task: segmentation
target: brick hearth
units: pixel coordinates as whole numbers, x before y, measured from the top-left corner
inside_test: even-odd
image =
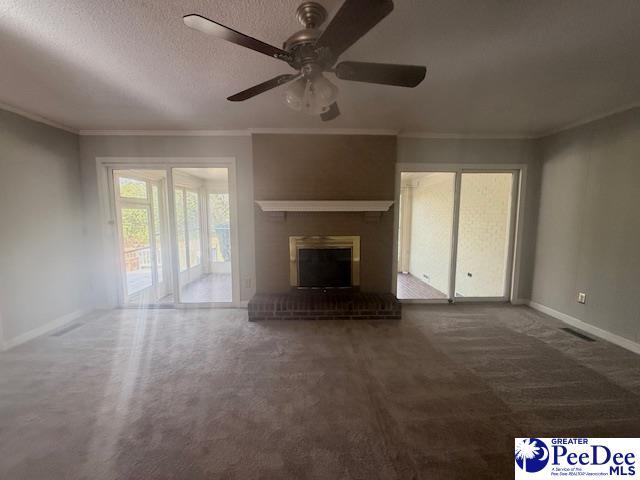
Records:
[[[356,292],[328,292],[330,293],[300,291],[286,294],[258,294],[252,298],[248,306],[249,321],[296,319],[317,320],[341,320],[360,319],[364,320],[387,319],[401,319],[401,305],[394,295]]]

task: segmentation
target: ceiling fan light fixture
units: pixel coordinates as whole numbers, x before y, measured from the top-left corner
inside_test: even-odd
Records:
[[[336,101],[338,94],[338,88],[321,74],[311,77],[304,77],[290,83],[285,92],[285,103],[292,109],[298,111],[302,111],[310,115],[319,115],[328,111],[331,105]]]
[[[304,28],[296,32],[285,41],[281,49],[197,14],[184,15],[184,22],[188,27],[287,63],[297,73],[281,74],[226,98],[231,102],[245,101],[287,83],[283,101],[292,109],[319,117],[323,121],[332,121],[340,115],[340,109],[337,102],[338,88],[323,76],[323,72],[332,72],[340,80],[413,88],[424,80],[427,67],[421,66],[349,61],[337,62],[342,54],[386,17],[394,8],[393,0],[345,0],[324,30],[318,28],[327,18],[327,10],[316,1],[311,0],[302,2],[297,11],[297,17]]]

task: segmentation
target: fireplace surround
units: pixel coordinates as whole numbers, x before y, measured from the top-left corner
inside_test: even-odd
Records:
[[[360,284],[360,236],[289,236],[290,286],[295,289],[357,289]]]

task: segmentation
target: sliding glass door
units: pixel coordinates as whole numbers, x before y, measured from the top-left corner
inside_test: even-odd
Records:
[[[154,285],[153,265],[151,252],[152,250],[150,237],[151,233],[149,206],[142,206],[128,205],[124,201],[119,210],[122,228],[123,257],[126,275],[126,296],[130,298],[146,290]]]
[[[167,244],[167,236],[164,185],[165,172],[161,170],[114,170],[113,175],[117,224],[118,230],[123,304],[155,304],[170,293],[170,276],[165,275],[163,265],[168,264],[163,244]]]
[[[451,279],[451,262],[455,191],[455,173],[447,172],[410,172],[401,174],[401,184],[398,238],[399,238],[398,252],[397,295],[399,299],[424,299],[435,300],[448,298]]]
[[[172,173],[174,189],[175,213],[175,234],[179,260],[178,291],[178,302],[188,304],[212,304],[232,302],[233,296],[231,245],[231,224],[229,198],[229,168],[173,168]]]
[[[515,205],[518,171],[475,171],[456,169],[449,171],[400,172],[400,183],[398,223],[398,245],[396,293],[400,300],[423,300],[437,302],[479,300],[507,300],[510,294],[511,269],[515,220]]]
[[[509,245],[511,222],[513,173],[463,173],[461,177],[456,270],[455,296],[459,298],[504,298],[507,294],[507,269],[509,261]]]
[[[107,167],[111,197],[112,223],[115,227],[116,247],[113,262],[119,268],[119,303],[123,306],[144,306],[167,307],[191,305],[207,306],[228,305],[239,301],[238,260],[235,256],[237,237],[232,223],[235,219],[235,167],[232,161],[226,159],[212,162],[216,167],[176,167],[159,164],[140,164],[118,163]]]

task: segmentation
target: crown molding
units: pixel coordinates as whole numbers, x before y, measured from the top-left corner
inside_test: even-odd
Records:
[[[325,129],[319,128],[251,128],[247,130],[252,134],[286,134],[309,135],[367,135],[390,136],[397,136],[400,132],[397,130],[385,129],[365,129],[343,128],[329,128]]]
[[[16,107],[10,105],[0,101],[0,109],[13,113],[26,118],[33,121],[44,124],[51,127],[69,132],[69,133],[78,134],[78,130],[68,126],[51,120],[45,117],[36,114],[30,113],[26,111]]]
[[[394,136],[398,135],[398,130],[370,129],[342,129],[288,128],[251,128],[242,130],[84,130],[80,130],[78,133],[83,136],[249,136],[253,134],[297,134],[340,135],[387,135]]]
[[[617,108],[594,116],[586,117],[581,120],[571,123],[565,126],[554,129],[535,136],[535,138],[542,138],[555,135],[559,133],[585,125],[621,113],[640,107],[640,102],[633,102]]]
[[[509,139],[516,140],[533,139],[537,137],[535,135],[520,133],[512,133],[480,134],[458,133],[436,133],[438,132],[403,131],[398,134],[399,138],[439,139],[465,139],[469,140],[473,139],[482,140],[505,140]]]
[[[80,136],[202,136],[206,137],[219,136],[250,136],[249,130],[85,130],[83,129],[78,132]]]

